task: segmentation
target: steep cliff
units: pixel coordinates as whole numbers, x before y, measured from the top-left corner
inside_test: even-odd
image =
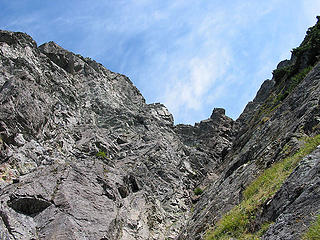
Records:
[[[220,154],[230,145],[232,120],[219,113],[219,119],[211,118],[197,128],[204,133],[207,128],[215,133],[202,138],[205,143],[218,136],[224,141],[218,144],[219,154],[209,149],[209,143],[205,151],[187,143],[176,134],[172,116],[162,104],[146,104],[144,98],[127,77],[111,72],[96,62],[67,51],[51,41],[37,48],[36,43],[27,34],[0,31],[0,80],[1,184],[0,200],[1,202],[0,235],[5,239],[175,239],[189,217],[192,203],[196,197],[192,190],[204,181],[218,163]]]
[[[0,31],[0,221],[0,239],[7,239],[171,239],[201,239],[210,227],[219,228],[221,220],[232,209],[246,200],[248,189],[259,175],[291,156],[295,163],[286,168],[289,172],[275,191],[257,205],[251,214],[254,218],[245,225],[246,234],[254,234],[269,223],[261,235],[265,239],[298,239],[311,223],[319,210],[320,195],[319,164],[319,150],[312,151],[316,148],[320,131],[320,66],[317,62],[320,54],[319,23],[310,29],[301,46],[293,51],[292,58],[279,64],[272,80],[265,81],[254,100],[249,103],[237,121],[226,116],[224,109],[215,108],[210,118],[194,125],[174,125],[172,116],[163,104],[146,104],[144,98],[127,77],[110,71],[92,60],[70,52],[51,42],[38,46],[28,34]],[[216,239],[211,231],[206,238]],[[229,237],[239,238],[231,233],[227,233]]]
[[[255,239],[250,234],[265,234],[263,239],[299,239],[319,210],[320,191],[319,184],[319,174],[314,173],[319,167],[319,154],[315,153],[306,159],[290,176],[276,194],[272,192],[278,189],[282,182],[278,183],[271,192],[254,199],[247,197],[248,188],[252,188],[251,182],[260,175],[265,176],[265,169],[277,166],[273,163],[281,162],[287,159],[303,147],[307,137],[316,137],[308,139],[312,144],[311,150],[315,149],[320,143],[318,135],[320,131],[320,65],[318,61],[320,54],[320,21],[316,25],[308,30],[306,38],[299,47],[293,50],[291,59],[281,62],[273,73],[273,78],[263,83],[254,100],[247,105],[244,111],[236,121],[233,128],[234,139],[231,149],[220,166],[221,177],[212,183],[206,190],[195,207],[194,212],[185,229],[178,239],[200,239],[208,228],[213,227],[206,239],[223,239],[227,237],[232,238]],[[267,183],[269,184],[291,172],[283,170]],[[294,168],[304,155],[300,154],[298,158],[289,168]],[[267,231],[260,231],[265,224],[273,223]],[[256,185],[256,193],[260,188],[265,189],[266,185]]]

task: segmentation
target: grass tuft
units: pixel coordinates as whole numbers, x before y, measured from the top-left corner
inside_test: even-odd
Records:
[[[241,239],[259,239],[269,227],[270,223],[263,223],[259,229],[252,230],[254,225],[257,214],[261,209],[265,202],[272,198],[277,191],[278,191],[285,180],[292,172],[302,158],[312,152],[320,143],[320,133],[319,135],[305,139],[305,143],[303,147],[301,147],[299,151],[292,156],[272,165],[271,167],[267,169],[259,176],[244,190],[243,195],[244,199],[240,204],[225,214],[212,230],[207,233],[206,240],[213,240],[234,238]]]
[[[199,187],[198,187],[194,189],[194,194],[197,196],[201,195],[203,192],[203,190]]]
[[[103,151],[100,150],[97,154],[96,152],[96,156],[99,158],[106,159],[108,159],[107,154]]]
[[[319,240],[320,238],[320,214],[318,214],[317,217],[316,221],[312,224],[304,235],[302,239],[305,240]]]

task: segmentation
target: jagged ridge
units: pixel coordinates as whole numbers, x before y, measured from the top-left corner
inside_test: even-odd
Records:
[[[110,71],[92,60],[70,52],[51,42],[39,46],[26,34],[1,31],[0,36],[0,85],[0,89],[1,181],[2,221],[0,218],[0,233],[10,239],[175,239],[191,213],[192,202],[198,201],[192,190],[197,186],[203,186],[203,182],[218,166],[220,155],[209,148],[210,141],[221,135],[220,140],[215,150],[222,152],[230,145],[232,120],[219,111],[214,112],[214,116],[196,127],[199,132],[209,128],[214,134],[205,137],[200,149],[190,145],[186,145],[175,131],[179,132],[179,128],[173,126],[173,117],[162,104],[146,104],[144,98],[127,77]]]
[[[110,71],[92,60],[70,52],[51,42],[38,46],[28,34],[0,31],[0,127],[1,185],[0,236],[6,239],[201,239],[209,227],[215,225],[224,214],[242,201],[245,188],[265,169],[291,155],[299,149],[305,137],[319,135],[320,127],[320,66],[318,62],[320,42],[318,38],[319,22],[309,32],[301,46],[293,51],[291,59],[280,63],[271,80],[266,80],[253,101],[249,103],[237,121],[227,118],[223,109],[214,109],[212,116],[196,125],[173,125],[173,118],[163,104],[146,104],[144,98],[127,77]],[[317,149],[299,165],[276,194],[264,202],[247,231],[254,233],[265,222],[274,222],[263,235],[263,239],[299,239],[302,233],[310,224],[314,215],[319,209],[319,153]],[[202,191],[193,192],[196,187]],[[286,194],[288,188],[293,190]]]
[[[222,177],[211,184],[196,206],[194,214],[188,224],[184,233],[180,235],[180,239],[200,239],[209,226],[214,226],[222,216],[243,200],[243,192],[249,184],[267,168],[296,152],[302,145],[306,136],[314,136],[320,133],[320,105],[319,90],[320,66],[318,62],[320,52],[320,40],[317,36],[320,28],[319,18],[317,24],[308,30],[307,35],[300,47],[299,54],[294,49],[291,59],[279,63],[271,80],[267,80],[263,83],[254,100],[247,105],[244,111],[236,121],[233,130],[235,137],[231,149],[221,167]],[[244,230],[247,234],[258,232],[264,223],[274,222],[264,234],[262,239],[300,239],[301,235],[306,229],[313,217],[319,210],[319,189],[315,187],[311,193],[308,186],[317,186],[319,182],[309,176],[314,176],[312,172],[319,167],[318,159],[319,155],[315,154],[309,163],[303,163],[298,168],[295,173],[285,184],[292,186],[292,182],[299,182],[299,194],[293,195],[295,188],[289,194],[284,186],[275,195],[263,201],[257,212],[252,213],[253,221],[249,221]],[[227,231],[227,235],[235,237],[232,232]],[[311,42],[309,49],[304,45]],[[311,169],[302,165],[312,165]],[[284,198],[278,199],[281,194]],[[236,235],[238,231],[234,229]],[[269,207],[274,205],[278,207]]]

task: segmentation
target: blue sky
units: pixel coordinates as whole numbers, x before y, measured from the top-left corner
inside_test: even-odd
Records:
[[[227,115],[235,119],[239,116],[248,101],[252,100],[262,82],[271,77],[271,73],[279,61],[290,57],[290,50],[300,44],[308,27],[316,23],[316,15],[320,15],[320,0],[173,0],[96,0],[92,1],[76,0],[53,1],[39,0],[0,0],[0,28],[13,31],[20,31],[28,33],[40,44],[50,41],[54,41],[66,49],[98,61],[110,70],[127,75],[143,94],[148,103],[159,102],[164,103],[173,114],[176,123],[194,123],[209,117],[214,107],[222,107],[226,109]]]

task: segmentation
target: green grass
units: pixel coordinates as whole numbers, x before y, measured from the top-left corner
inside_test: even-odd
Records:
[[[107,154],[103,151],[100,150],[97,154],[96,152],[96,156],[99,158],[106,159],[108,159]]]
[[[194,189],[194,194],[198,196],[202,194],[203,192],[203,190],[199,187],[198,187]]]
[[[312,69],[313,67],[311,66],[309,66],[305,68],[298,73],[294,75],[291,79],[290,84],[288,91],[290,92],[301,82]]]
[[[244,190],[243,195],[244,198],[242,202],[224,215],[218,223],[214,227],[212,231],[208,231],[205,239],[208,240],[229,239],[231,237],[238,239],[260,239],[260,238],[268,228],[270,223],[263,223],[258,230],[254,232],[252,231],[256,216],[260,211],[265,202],[272,198],[277,191],[278,191],[285,180],[287,178],[303,157],[311,153],[320,143],[320,134],[310,138],[304,139],[305,143],[303,147],[301,147],[299,151],[292,156],[286,158],[279,162],[274,164],[269,168],[267,169],[259,176]]]
[[[277,97],[275,99],[274,104],[277,103],[277,104],[285,99],[297,86],[306,76],[312,69],[313,68],[312,66],[308,66],[296,74],[292,76],[287,84],[286,88],[285,88],[286,90],[279,93]]]
[[[320,238],[320,214],[318,214],[317,217],[316,221],[312,224],[304,235],[302,239],[305,240],[319,240]]]
[[[280,85],[277,93],[275,92],[268,97],[265,102],[260,108],[259,110],[251,120],[250,123],[255,124],[258,120],[258,126],[267,122],[267,118],[269,120],[272,112],[274,112],[277,108],[281,106],[281,102],[288,97],[290,93],[291,93],[313,68],[314,67],[310,66],[305,68],[298,73],[294,74],[291,67],[286,67],[274,70],[274,76],[277,76],[276,82],[285,75],[286,75],[289,80],[285,81],[284,79]]]

